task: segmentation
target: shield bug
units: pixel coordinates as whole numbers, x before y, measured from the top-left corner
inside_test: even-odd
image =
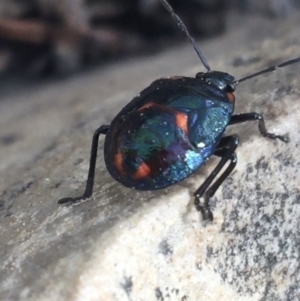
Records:
[[[112,121],[110,125],[103,125],[95,131],[92,141],[89,170],[84,194],[74,198],[64,198],[58,201],[59,204],[71,204],[90,197],[93,191],[98,144],[100,134],[106,135],[104,146],[104,157],[107,170],[114,179],[127,187],[139,190],[155,190],[165,188],[181,181],[195,172],[213,155],[221,158],[219,162],[213,171],[194,193],[196,209],[202,213],[203,219],[213,220],[213,216],[209,205],[209,201],[223,182],[233,170],[237,162],[235,151],[238,145],[239,140],[237,135],[223,136],[227,126],[250,121],[258,121],[258,128],[261,135],[270,139],[278,139],[284,142],[288,142],[287,136],[274,134],[267,131],[263,116],[255,112],[233,115],[235,102],[234,92],[238,84],[254,77],[300,61],[300,57],[285,62],[277,66],[273,66],[238,80],[224,72],[211,70],[206,60],[182,21],[175,13],[166,0],[160,0],[163,5],[191,43],[207,71],[197,73],[195,78],[181,76],[158,79],[152,83],[122,109]],[[225,170],[221,173],[225,163],[229,163]]]

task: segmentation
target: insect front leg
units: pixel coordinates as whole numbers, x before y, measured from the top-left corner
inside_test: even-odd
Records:
[[[229,125],[246,122],[249,121],[254,121],[258,120],[259,121],[259,125],[258,125],[260,133],[262,136],[270,139],[278,139],[286,143],[290,140],[289,139],[287,135],[277,135],[273,133],[267,132],[263,116],[262,115],[255,112],[251,112],[253,113],[247,113],[235,115],[232,116]]]
[[[233,135],[231,136],[227,136],[222,138],[214,154],[215,155],[221,157],[221,160],[209,176],[202,185],[198,188],[194,194],[195,198],[195,202],[194,203],[197,210],[201,212],[203,219],[213,221],[213,215],[210,209],[209,201],[219,187],[232,171],[236,165],[237,161],[235,150],[237,148],[239,141],[238,135]],[[228,161],[231,161],[229,165],[212,186],[210,186],[220,172],[224,166]],[[200,199],[205,193],[204,202],[205,203],[201,204]]]
[[[98,147],[98,143],[100,134],[102,134],[106,135],[109,130],[110,126],[106,125],[103,125],[100,127],[95,131],[93,136],[91,149],[90,160],[88,175],[84,194],[78,197],[72,198],[69,197],[60,199],[57,204],[62,204],[66,205],[73,204],[81,200],[91,197],[93,191],[95,172],[96,163]]]

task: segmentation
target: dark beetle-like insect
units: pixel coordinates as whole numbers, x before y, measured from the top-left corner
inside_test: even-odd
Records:
[[[165,0],[160,1],[192,44],[207,71],[197,73],[195,78],[185,77],[178,77],[162,78],[155,81],[125,106],[113,120],[110,125],[103,125],[94,132],[92,143],[89,171],[84,195],[74,198],[64,198],[58,201],[59,204],[70,204],[91,197],[93,190],[99,134],[106,135],[104,147],[104,156],[107,169],[113,178],[125,186],[139,190],[155,190],[167,187],[181,181],[196,171],[213,155],[218,156],[221,160],[209,176],[194,193],[196,209],[202,213],[203,219],[213,220],[213,216],[209,204],[209,200],[235,167],[237,162],[235,151],[238,145],[238,135],[223,136],[226,126],[234,124],[257,120],[259,129],[261,135],[270,139],[278,139],[284,142],[289,142],[287,137],[267,132],[263,116],[255,112],[233,115],[235,99],[233,92],[239,83],[257,76],[300,61],[300,57],[266,69],[238,80],[226,73],[217,71],[212,71],[184,24]],[[221,170],[228,161],[228,166],[222,174],[217,178]],[[199,201],[204,195],[204,203]]]

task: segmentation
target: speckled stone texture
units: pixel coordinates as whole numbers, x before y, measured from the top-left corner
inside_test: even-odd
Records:
[[[205,178],[219,159],[213,159],[195,175],[178,185],[156,192],[138,192],[125,188],[111,179],[104,166],[103,153],[99,152],[95,193],[93,198],[82,204],[72,207],[59,207],[56,202],[60,197],[75,196],[83,191],[88,167],[88,160],[92,133],[99,125],[108,123],[119,110],[136,94],[156,78],[171,75],[192,76],[203,69],[191,46],[175,47],[152,57],[122,62],[73,78],[4,95],[0,103],[0,190],[3,194],[0,198],[0,292],[1,300],[11,301],[20,300],[40,301],[73,300],[80,301],[109,300],[204,300],[209,301],[300,300],[300,176],[299,172],[300,156],[300,63],[241,84],[236,91],[236,112],[256,111],[264,114],[268,129],[276,133],[289,133],[291,142],[287,144],[262,138],[259,134],[256,121],[232,127],[227,132],[240,134],[241,142],[237,150],[238,167],[217,192],[211,203],[215,219],[212,223],[203,224],[192,204],[192,193]],[[265,21],[260,19],[234,18],[226,36],[201,43],[202,49],[213,69],[229,72],[238,78],[276,63],[298,56],[300,52],[299,14],[292,19],[283,21]],[[100,149],[104,146],[101,138]]]

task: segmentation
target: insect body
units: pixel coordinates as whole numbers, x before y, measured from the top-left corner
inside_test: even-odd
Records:
[[[120,112],[112,122],[111,129],[107,134],[104,149],[106,166],[111,175],[125,186],[142,190],[152,190],[166,187],[182,180],[198,169],[213,153],[231,117],[233,109],[233,104],[228,98],[225,91],[221,91],[216,87],[207,84],[200,78],[179,77],[174,79],[161,79],[154,82]]]
[[[257,120],[259,124],[259,132],[265,137],[272,139],[278,139],[284,142],[288,141],[287,137],[267,132],[264,121],[263,116],[255,112],[233,115],[235,99],[233,92],[239,83],[248,79],[300,61],[298,58],[285,62],[280,65],[271,67],[236,81],[233,76],[223,72],[211,71],[208,64],[183,23],[165,0],[160,0],[192,44],[207,71],[198,73],[195,78],[185,77],[174,77],[158,79],[145,89],[121,110],[109,125],[105,125],[96,130],[93,137],[88,177],[84,194],[76,198],[66,198],[59,200],[60,204],[74,203],[92,195],[99,137],[101,133],[106,135],[104,147],[104,156],[107,169],[113,178],[127,187],[142,190],[154,190],[164,188],[181,181],[196,171],[213,155],[222,158],[209,176],[194,193],[196,209],[202,213],[203,219],[213,220],[213,216],[209,206],[209,200],[234,168],[237,162],[235,150],[238,145],[238,135],[223,136],[225,130],[228,125]],[[226,162],[230,162],[224,172],[220,173]],[[200,203],[203,195],[205,201]]]

